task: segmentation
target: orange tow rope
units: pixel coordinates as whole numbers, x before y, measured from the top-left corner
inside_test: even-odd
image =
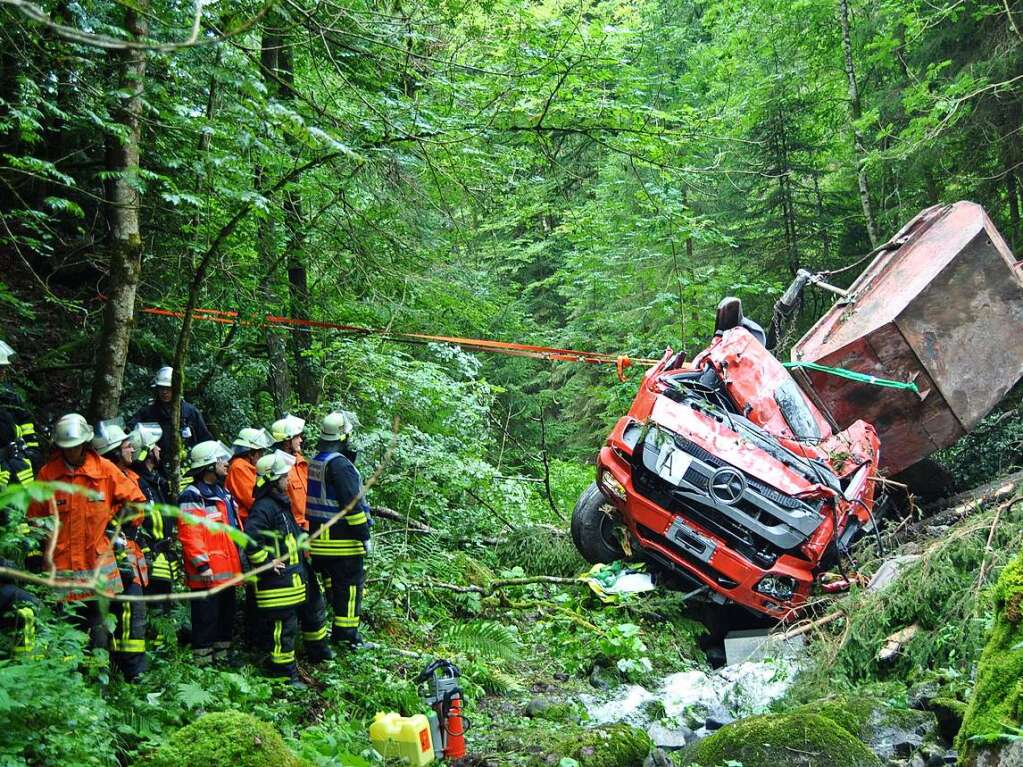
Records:
[[[634,364],[654,365],[660,360],[641,358],[631,358],[626,356],[492,340],[414,333],[404,333],[389,330],[272,315],[268,315],[260,321],[242,320],[237,312],[203,308],[192,309],[193,319],[231,325],[236,324],[288,328],[293,330],[306,329],[327,329],[355,335],[374,335],[390,341],[412,343],[426,343],[430,342],[454,344],[471,350],[557,361],[582,362],[592,364],[614,364],[619,381],[625,381],[625,369]],[[147,314],[166,317],[183,318],[185,312],[153,307],[145,307],[140,310]]]

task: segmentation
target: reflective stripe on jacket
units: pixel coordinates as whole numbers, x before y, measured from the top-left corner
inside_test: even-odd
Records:
[[[303,553],[299,551],[298,540],[302,533],[292,513],[288,497],[277,491],[272,485],[266,484],[256,489],[255,501],[245,525],[245,533],[250,539],[246,547],[249,561],[255,569],[273,560],[280,560],[286,565],[279,574],[269,568],[258,574],[255,589],[256,605],[263,609],[277,609],[301,604],[306,600],[305,585],[307,574]]]
[[[345,516],[336,520],[320,535],[310,541],[310,550],[314,556],[343,557],[363,556],[366,552],[364,542],[369,539],[369,509],[364,498],[359,497],[362,491],[361,477],[351,462],[341,452],[325,450],[317,454],[309,466],[307,513],[310,525],[310,532],[314,533],[340,514],[356,498],[360,498]]]
[[[85,493],[56,492],[51,501],[32,501],[28,511],[28,517],[41,518],[56,514],[59,526],[51,562],[60,576],[82,580],[91,580],[93,572],[98,570],[102,587],[117,592],[122,590],[111,541],[107,533],[108,526],[126,503],[145,503],[145,497],[137,485],[126,477],[116,465],[86,448],[83,465],[74,468],[67,466],[59,450],[40,470],[37,480],[45,482],[63,482],[81,487]],[[89,592],[74,592],[67,595],[68,601],[89,596]]]
[[[229,494],[221,486],[195,481],[180,495],[179,504],[182,514],[178,529],[178,535],[182,546],[186,585],[193,590],[205,589],[231,579],[240,574],[242,570],[238,549],[224,526],[237,528],[234,504]],[[199,574],[208,571],[212,576],[212,583],[204,583]]]
[[[175,548],[176,534],[176,518],[150,506],[146,510],[139,537],[149,568],[150,580],[175,581],[181,573],[178,564],[178,555]],[[139,485],[150,504],[170,505],[168,497],[169,485],[158,469],[151,469],[143,462],[135,462],[132,467],[139,477]]]

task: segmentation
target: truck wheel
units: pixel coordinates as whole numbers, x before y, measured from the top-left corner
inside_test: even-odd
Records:
[[[610,563],[623,558],[624,553],[614,532],[619,524],[605,509],[613,509],[607,501],[596,483],[592,483],[581,495],[574,509],[571,522],[571,533],[574,544],[584,559],[591,564]]]

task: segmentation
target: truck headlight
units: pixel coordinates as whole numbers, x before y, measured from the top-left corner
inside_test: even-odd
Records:
[[[785,576],[767,575],[756,585],[755,590],[760,593],[783,601],[789,601],[795,593],[796,583],[792,577]]]
[[[601,479],[602,484],[607,491],[620,500],[624,501],[627,497],[625,488],[613,475],[610,471],[606,470],[602,472]]]

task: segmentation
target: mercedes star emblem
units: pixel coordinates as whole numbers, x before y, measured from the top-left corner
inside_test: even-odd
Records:
[[[710,478],[709,493],[717,500],[728,505],[734,505],[742,498],[747,486],[746,479],[740,471],[730,467],[724,467],[717,470]]]

